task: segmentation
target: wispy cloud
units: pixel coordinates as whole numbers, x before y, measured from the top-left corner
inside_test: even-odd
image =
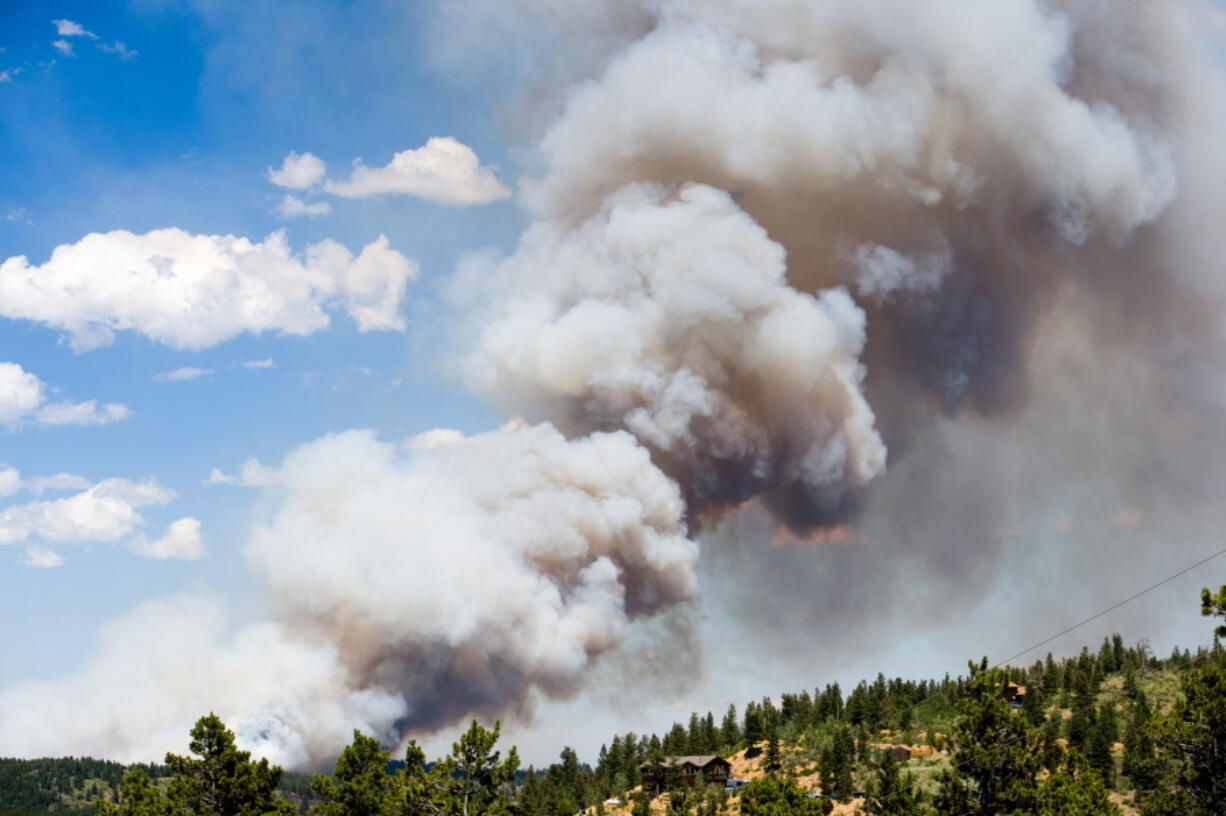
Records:
[[[21,562],[27,566],[38,568],[55,568],[63,565],[64,561],[61,555],[54,551],[38,545],[29,545],[22,554]]]
[[[286,220],[302,217],[321,217],[331,213],[331,206],[326,202],[316,202],[308,203],[293,195],[285,195],[276,209],[276,213],[282,218]]]
[[[159,382],[171,382],[192,380],[213,373],[212,369],[205,369],[193,367],[182,367],[174,370],[158,373],[153,376],[153,380]]]
[[[76,55],[73,46],[66,38],[78,37],[94,41],[97,49],[103,52],[117,56],[123,60],[132,60],[138,55],[138,51],[128,48],[124,42],[116,40],[109,42],[103,41],[99,35],[85,28],[80,23],[66,19],[58,19],[51,22],[60,38],[51,42],[52,46],[63,55],[71,57]]]
[[[98,45],[98,49],[106,53],[113,54],[126,61],[134,59],[140,53],[128,48],[122,41],[114,41],[113,43],[107,44],[103,43]]]
[[[212,469],[206,481],[207,484],[223,484],[244,487],[260,487],[278,483],[283,479],[283,474],[278,469],[264,465],[254,458],[248,458],[243,464],[239,472],[233,475],[227,474],[216,468]]]
[[[74,21],[66,19],[59,19],[51,21],[55,27],[57,34],[61,37],[83,37],[98,40],[98,35],[86,29],[81,25]]]
[[[242,362],[243,367],[249,369],[266,369],[275,367],[276,363],[271,357],[259,360],[253,360]]]

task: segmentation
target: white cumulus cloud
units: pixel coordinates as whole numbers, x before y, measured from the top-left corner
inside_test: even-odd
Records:
[[[469,147],[451,137],[436,137],[428,140],[423,147],[397,152],[387,166],[369,169],[358,160],[348,181],[329,181],[324,188],[330,193],[347,198],[362,198],[384,194],[400,194],[413,196],[449,206],[465,206],[486,204],[508,198],[512,191],[500,182],[492,168],[481,165],[476,153]]]
[[[202,557],[205,551],[200,521],[191,517],[185,517],[171,523],[162,537],[155,540],[149,540],[142,535],[138,535],[128,543],[128,549],[136,554],[159,560],[172,559],[194,560]]]
[[[151,478],[142,481],[114,478],[92,483],[70,474],[23,480],[15,469],[5,468],[0,471],[0,488],[9,495],[25,489],[36,495],[47,489],[79,489],[68,497],[14,504],[0,510],[0,545],[24,544],[26,563],[51,561],[47,553],[60,558],[54,548],[66,544],[123,543],[135,553],[154,558],[197,558],[204,554],[199,522],[189,517],[170,524],[162,537],[151,541],[141,532],[147,522],[139,510],[144,507],[167,504],[178,495]],[[59,564],[38,563],[39,567]]]
[[[0,264],[0,316],[33,321],[62,331],[77,352],[110,344],[116,331],[134,331],[170,347],[197,350],[221,343],[243,333],[277,332],[302,336],[330,325],[329,309],[344,307],[362,331],[404,328],[400,308],[407,281],[417,275],[417,264],[392,248],[384,235],[366,246],[356,258],[345,246],[328,239],[307,247],[302,254],[293,253],[283,232],[275,232],[260,243],[230,235],[193,235],[175,227],[139,234],[123,231],[89,234],[76,243],[58,246],[44,265],[32,265],[25,256],[11,257]]]
[[[131,415],[130,409],[123,404],[113,403],[99,405],[96,400],[75,403],[71,402],[47,402],[46,387],[42,380],[15,363],[5,362],[0,364],[0,426],[11,429],[27,424],[47,426],[68,425],[101,425],[124,419]]]
[[[267,171],[267,179],[276,186],[292,189],[307,189],[322,181],[326,172],[326,162],[309,152],[301,154],[291,151],[283,160],[281,167],[276,169],[269,167]]]

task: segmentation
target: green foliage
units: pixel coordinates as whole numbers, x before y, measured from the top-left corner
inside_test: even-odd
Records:
[[[1161,734],[1160,743],[1170,760],[1167,774],[1158,787],[1166,792],[1146,797],[1143,812],[1148,815],[1170,813],[1164,800],[1177,801],[1185,816],[1220,816],[1226,812],[1226,668],[1217,662],[1210,662],[1185,674],[1183,685],[1186,701],[1179,706]]]
[[[822,792],[827,795],[850,795],[854,786],[853,782],[854,744],[850,729],[840,725],[835,731],[831,744],[822,754],[819,765]]]
[[[317,775],[311,785],[321,800],[315,811],[322,816],[391,816],[393,801],[391,796],[392,778],[386,771],[389,757],[381,748],[378,739],[365,736],[355,729],[353,742],[343,750],[336,762],[333,776]]]
[[[773,724],[768,730],[767,739],[767,747],[764,765],[765,769],[768,774],[774,774],[781,768],[780,741],[778,730]]]
[[[911,816],[919,811],[919,798],[915,790],[913,777],[908,773],[900,772],[898,764],[892,755],[887,752],[881,751],[873,770],[874,775],[873,782],[863,805],[864,813],[870,816]]]
[[[970,664],[971,673],[966,694],[960,704],[960,715],[951,732],[957,749],[954,770],[942,776],[938,812],[952,816],[961,816],[968,804],[980,816],[996,816],[1033,807],[1034,780],[1038,767],[1036,739],[1028,730],[1026,722],[1001,696],[1004,677],[1002,672],[988,669],[986,658],[978,665]]]
[[[121,763],[94,759],[69,757],[50,759],[18,759],[0,758],[0,816],[39,816],[53,812],[61,816],[82,816],[93,812],[92,800],[100,796],[111,796],[118,789],[126,769]],[[164,775],[165,769],[155,766],[144,766],[150,775]]]
[[[469,728],[453,746],[451,754],[436,765],[431,771],[440,782],[442,804],[447,812],[461,816],[501,816],[509,812],[511,790],[509,786],[520,764],[516,747],[510,747],[506,759],[500,760],[501,752],[493,749],[500,735],[500,723],[496,723],[492,730],[485,729],[474,719]]]
[[[1201,590],[1201,612],[1203,616],[1213,616],[1226,618],[1226,584],[1215,593],[1211,593],[1207,588]],[[1214,629],[1215,637],[1226,638],[1226,625],[1219,625]]]
[[[1117,805],[1110,801],[1107,787],[1103,782],[1101,775],[1093,770],[1074,753],[1040,785],[1036,798],[1037,816],[1118,816],[1121,812]]]
[[[173,774],[168,795],[174,807],[191,816],[283,816],[294,813],[294,807],[276,792],[283,771],[278,767],[269,765],[266,759],[252,761],[249,752],[237,750],[234,735],[216,715],[211,714],[198,720],[191,732],[190,750],[195,758],[167,753],[165,762]]]
[[[126,773],[122,779],[117,803],[104,800],[98,803],[97,812],[98,816],[170,816],[181,812],[170,800],[162,796],[147,772],[142,768],[134,768]]]
[[[741,812],[744,816],[824,816],[829,805],[822,800],[807,797],[805,792],[794,780],[777,776],[756,779],[745,786],[740,792]]]
[[[664,754],[733,752],[752,740],[766,743],[763,766],[771,773],[740,792],[745,815],[828,812],[834,795],[846,801],[864,780],[866,814],[928,814],[992,816],[1104,816],[1117,812],[1105,797],[1112,786],[1135,789],[1144,816],[1221,816],[1226,813],[1226,654],[1222,649],[1174,650],[1169,658],[1154,658],[1144,643],[1130,649],[1116,635],[1068,660],[1048,657],[1029,666],[989,671],[985,661],[971,667],[970,677],[915,682],[883,677],[859,683],[845,699],[837,684],[751,702],[741,710],[731,705],[717,727],[715,715],[695,713],[658,735],[617,734],[601,748],[595,768],[584,765],[570,747],[547,770],[517,775],[518,756],[495,749],[500,731],[472,723],[446,756],[431,765],[416,742],[407,746],[403,767],[390,774],[386,755],[376,740],[356,733],[329,776],[290,775],[237,750],[233,735],[211,714],[192,729],[190,757],[167,756],[168,768],[149,767],[122,777],[124,766],[87,760],[0,760],[0,816],[92,816],[83,805],[96,801],[98,816],[286,816],[315,797],[314,816],[573,816],[594,806],[598,816],[607,797],[626,798],[639,781],[641,765],[662,771]],[[682,788],[679,769],[655,775],[675,792],[662,800],[676,816],[713,816],[726,811],[729,793],[718,787]],[[918,760],[905,772],[877,753],[876,744],[913,740],[910,728],[955,755]],[[815,764],[825,796],[811,799],[789,777],[813,771]],[[1005,681],[1026,685],[1028,692],[1019,712],[1001,696]],[[652,790],[632,796],[633,816],[649,816]],[[1060,744],[1062,706],[1074,709],[1067,726],[1076,753]],[[1123,736],[1123,775],[1117,780],[1112,744]],[[1226,595],[1209,595],[1205,607],[1221,615]]]

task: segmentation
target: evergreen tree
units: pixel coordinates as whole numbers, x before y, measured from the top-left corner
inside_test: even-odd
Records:
[[[759,742],[765,737],[765,726],[762,713],[757,704],[750,702],[746,707],[744,716],[743,737],[750,749],[754,749]]]
[[[1045,720],[1044,701],[1044,696],[1041,689],[1032,685],[1023,699],[1022,711],[1028,722],[1033,727],[1040,727]]]
[[[793,779],[777,776],[757,778],[742,788],[740,795],[741,813],[745,816],[822,816],[829,811],[830,804],[819,799],[809,798]]]
[[[1110,723],[1104,711],[1099,714],[1087,740],[1086,758],[1091,768],[1099,774],[1105,786],[1109,788],[1114,785],[1115,773],[1115,768],[1112,750],[1114,740],[1112,740]]]
[[[1208,663],[1185,674],[1182,683],[1185,700],[1179,706],[1161,741],[1174,762],[1174,767],[1159,785],[1153,797],[1147,798],[1144,813],[1151,814],[1180,812],[1187,816],[1220,816],[1226,812],[1226,668],[1216,663]],[[1159,806],[1165,798],[1181,811],[1167,810]]]
[[[735,705],[730,704],[721,724],[720,735],[720,743],[723,750],[730,751],[741,743],[741,733],[738,724],[737,714]]]
[[[293,806],[275,791],[283,773],[281,768],[270,765],[266,759],[252,761],[249,752],[237,750],[234,735],[216,715],[211,714],[199,719],[191,731],[190,751],[196,758],[168,753],[164,761],[173,773],[168,795],[174,807],[194,816],[286,816],[294,812]]]
[[[353,742],[343,750],[336,762],[333,776],[316,775],[312,782],[312,789],[322,800],[316,809],[320,816],[389,816],[393,802],[391,795],[392,778],[386,771],[389,755],[381,749],[377,739],[365,736],[355,729]]]
[[[844,726],[839,726],[835,731],[831,745],[821,756],[819,767],[820,779],[822,792],[827,796],[847,796],[852,792],[853,786],[852,772],[854,760],[854,743],[850,730]]]
[[[707,712],[701,723],[700,734],[701,732],[701,743],[699,753],[704,755],[717,753],[719,745],[719,736],[712,712]]]
[[[1201,596],[1201,612],[1203,616],[1226,617],[1226,584],[1215,593],[1211,593],[1209,589],[1202,589]],[[1214,631],[1215,638],[1226,638],[1226,624],[1219,624]]]
[[[496,722],[492,730],[487,730],[474,719],[469,728],[452,747],[452,753],[433,768],[441,778],[448,780],[445,790],[453,811],[459,816],[501,816],[509,812],[510,794],[509,784],[513,781],[519,762],[517,748],[511,747],[505,760],[500,760],[501,752],[493,749],[500,736],[500,723]]]
[[[780,742],[778,730],[772,723],[767,734],[767,746],[764,766],[767,774],[775,774],[781,767]]]
[[[914,781],[910,773],[900,773],[898,763],[888,751],[881,751],[873,769],[873,781],[863,806],[864,812],[870,816],[915,816],[919,807],[919,798],[914,789]]]
[[[1155,755],[1155,745],[1152,730],[1152,715],[1146,695],[1140,693],[1133,705],[1131,714],[1124,738],[1123,771],[1129,778],[1134,788],[1141,791],[1151,790],[1157,782],[1158,770]]]
[[[1001,696],[1003,676],[998,670],[988,670],[986,657],[979,665],[970,664],[971,676],[967,684],[967,694],[960,702],[960,714],[952,729],[953,741],[957,747],[953,772],[945,774],[941,779],[940,813],[950,816],[960,816],[966,810],[956,810],[969,804],[979,816],[999,816],[1032,807],[1034,795],[1034,778],[1037,770],[1036,747],[1023,718],[1018,716]]]
[[[1088,767],[1074,752],[1067,756],[1065,763],[1047,778],[1039,787],[1036,799],[1037,816],[1120,816],[1119,807],[1110,801],[1107,788],[1104,784],[1100,775],[1091,771]]]
[[[148,773],[143,768],[136,767],[124,774],[120,787],[118,802],[100,801],[97,806],[97,816],[174,816],[176,810],[171,801],[162,795],[152,781]]]

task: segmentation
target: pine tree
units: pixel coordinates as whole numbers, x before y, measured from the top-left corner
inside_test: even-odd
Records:
[[[954,757],[954,772],[942,776],[938,812],[951,816],[962,816],[956,809],[970,804],[979,816],[998,816],[1031,807],[1034,796],[1034,780],[1037,769],[1037,748],[1025,722],[1000,695],[1004,677],[998,670],[988,670],[986,657],[979,665],[971,663],[966,695],[960,702],[960,714],[952,729],[953,740],[958,749]]]
[[[1103,782],[1100,775],[1091,771],[1075,753],[1067,754],[1064,764],[1053,772],[1039,787],[1036,799],[1037,816],[1120,816],[1119,807],[1110,801],[1107,787]]]
[[[1113,741],[1111,737],[1108,722],[1104,712],[1100,714],[1091,730],[1087,740],[1086,758],[1090,767],[1098,773],[1105,786],[1109,788],[1113,786],[1115,777],[1115,769],[1112,751]]]
[[[1151,790],[1157,782],[1157,768],[1154,754],[1155,746],[1152,731],[1152,716],[1147,697],[1141,692],[1134,703],[1124,738],[1123,771],[1129,778],[1134,788],[1141,791]]]
[[[162,796],[148,774],[143,768],[135,767],[124,774],[120,787],[118,802],[100,801],[97,806],[97,816],[174,816],[176,810],[170,800]]]
[[[764,765],[765,769],[768,774],[775,774],[781,767],[780,744],[778,731],[777,727],[772,724],[769,729],[767,735],[767,747]]]
[[[321,774],[313,778],[311,788],[323,801],[316,807],[320,816],[389,816],[392,800],[390,796],[392,778],[386,771],[389,755],[381,749],[378,739],[365,736],[355,729],[353,742],[343,750],[336,762],[332,778]]]
[[[743,737],[751,750],[765,737],[765,726],[762,713],[756,703],[751,702],[746,706],[744,718]]]
[[[873,769],[874,776],[872,785],[863,805],[864,812],[870,816],[914,816],[919,806],[912,776],[908,773],[900,773],[898,763],[888,751],[881,751]]]
[[[448,790],[458,816],[502,816],[507,813],[510,802],[508,784],[513,781],[519,762],[516,747],[511,747],[505,760],[500,760],[501,752],[494,749],[500,735],[500,723],[496,722],[492,730],[485,729],[474,719],[469,728],[452,747],[452,753],[434,767],[439,774],[450,781]]]
[[[293,806],[275,791],[283,773],[281,768],[270,765],[266,759],[252,761],[249,752],[237,750],[234,735],[215,714],[211,714],[199,719],[191,731],[190,751],[198,758],[167,753],[165,762],[173,774],[168,794],[174,806],[193,816],[286,816],[294,812]]]
[[[741,743],[741,735],[735,705],[730,704],[721,724],[720,735],[720,743],[723,750],[730,751]]]

